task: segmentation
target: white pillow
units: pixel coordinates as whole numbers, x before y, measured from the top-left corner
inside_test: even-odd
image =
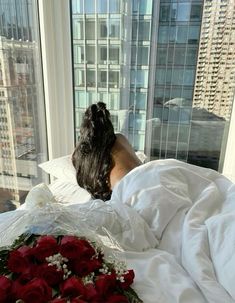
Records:
[[[72,155],[69,155],[58,158],[39,164],[38,166],[46,172],[52,176],[58,179],[75,184],[77,184],[76,177],[76,171],[72,163]],[[147,158],[145,154],[141,152],[136,152],[137,157],[139,158],[141,162],[144,162],[146,158]]]
[[[62,179],[57,179],[56,181],[52,182],[49,186],[50,189],[54,197],[57,201],[67,205],[74,204],[79,204],[84,203],[90,200],[91,199],[91,195],[84,189],[78,186],[78,184],[75,184],[68,181],[60,180]]]
[[[56,178],[67,182],[70,182],[77,185],[76,176],[76,171],[72,163],[72,155],[69,155],[58,158],[37,165],[47,173]]]

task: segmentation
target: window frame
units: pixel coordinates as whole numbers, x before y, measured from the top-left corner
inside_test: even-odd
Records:
[[[45,100],[48,147],[48,154],[49,160],[66,155],[71,154],[74,148],[74,137],[75,131],[74,127],[73,96],[73,81],[72,58],[71,30],[70,7],[70,0],[61,1],[51,0],[53,1],[43,0],[38,1],[39,13],[39,19],[41,46]]]
[[[71,29],[70,0],[65,0],[61,1],[55,0],[38,0],[39,10],[39,18],[41,41],[44,86],[48,143],[49,160],[58,157],[72,153],[75,143],[74,102],[73,79],[72,54]],[[230,179],[235,183],[235,159],[233,155],[235,154],[235,140],[233,140],[235,133],[235,96],[231,116],[227,141],[224,144],[225,148],[221,152],[225,154],[224,161],[220,163],[219,171]],[[150,132],[147,137],[151,134],[151,130],[148,126],[147,131]],[[152,109],[151,104],[147,112]]]

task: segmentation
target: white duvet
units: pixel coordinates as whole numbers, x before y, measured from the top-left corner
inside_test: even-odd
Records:
[[[106,228],[118,241],[125,250],[125,253],[120,253],[121,257],[125,256],[129,268],[134,268],[136,275],[134,287],[145,303],[172,303],[197,302],[226,303],[235,302],[235,186],[223,176],[214,171],[198,167],[174,160],[158,160],[143,165],[133,170],[120,181],[114,188],[111,200],[105,203],[99,200],[88,202],[84,204],[76,204],[63,206],[74,214],[74,219],[69,222],[71,230],[76,229],[76,215],[81,214],[85,215],[88,223],[100,233]],[[26,230],[29,225],[33,224],[35,208],[40,207],[46,226],[47,218],[47,212],[45,208],[45,201],[50,201],[56,209],[57,205],[48,189],[44,186],[38,186],[31,191],[24,206],[18,210],[0,215],[0,246],[11,243],[14,237]],[[12,224],[18,219],[18,228],[13,233]]]

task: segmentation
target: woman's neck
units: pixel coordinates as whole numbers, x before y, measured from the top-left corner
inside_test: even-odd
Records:
[[[141,162],[136,155],[135,152],[132,147],[128,141],[123,135],[119,134],[116,135],[116,140],[113,147],[111,152],[112,158],[114,165],[110,173],[110,183],[112,189],[127,173],[128,173],[133,169],[141,164]]]

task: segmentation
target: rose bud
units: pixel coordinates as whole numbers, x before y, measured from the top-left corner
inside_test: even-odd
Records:
[[[11,289],[12,285],[12,281],[8,279],[8,278],[4,276],[0,276],[0,303],[7,303],[8,301],[9,296]]]
[[[52,290],[44,280],[36,278],[21,287],[21,293],[19,299],[23,300],[24,302],[25,303],[33,303],[31,302],[44,303],[50,301],[52,298]]]
[[[86,289],[82,281],[81,280],[74,277],[72,277],[65,280],[65,282],[60,286],[60,290],[63,297],[69,296],[69,297],[73,298],[78,296],[82,296],[85,294],[86,290]]]
[[[41,236],[37,241],[37,243],[35,247],[33,248],[34,256],[40,261],[45,261],[45,258],[53,255],[57,253],[58,253],[58,245],[56,239],[52,236]]]

